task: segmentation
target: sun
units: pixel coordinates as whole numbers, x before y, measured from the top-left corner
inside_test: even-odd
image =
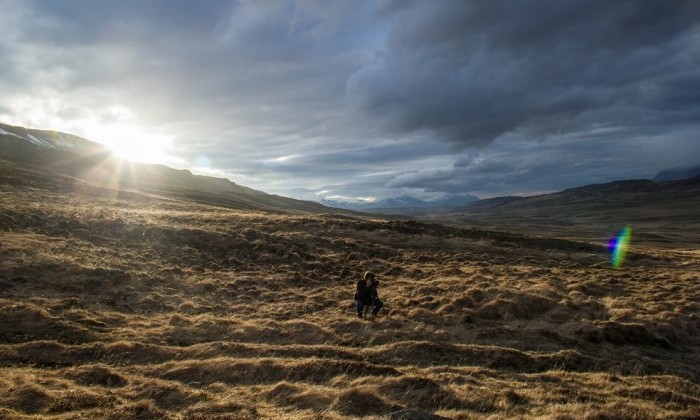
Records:
[[[173,161],[173,157],[168,153],[172,146],[173,138],[170,136],[147,130],[142,129],[134,124],[121,122],[104,125],[95,124],[87,130],[88,138],[102,144],[119,157],[133,162],[148,163],[160,163],[162,164]]]
[[[170,160],[167,151],[172,145],[172,138],[161,134],[139,130],[137,127],[127,125],[112,128],[109,133],[109,137],[104,140],[106,146],[119,156],[130,161],[145,163],[163,163]]]

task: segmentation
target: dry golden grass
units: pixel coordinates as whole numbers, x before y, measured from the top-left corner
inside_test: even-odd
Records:
[[[459,229],[413,222],[390,222],[325,215],[246,212],[145,194],[99,188],[73,180],[15,168],[0,172],[0,374],[0,418],[219,419],[290,418],[306,419],[399,418],[400,409],[410,419],[427,412],[449,418],[697,418],[700,414],[700,256],[689,243],[674,249],[657,249],[637,243],[623,269],[611,270],[602,247],[584,243],[474,229]],[[355,319],[351,302],[355,279],[365,270],[377,272],[386,309],[375,322]]]

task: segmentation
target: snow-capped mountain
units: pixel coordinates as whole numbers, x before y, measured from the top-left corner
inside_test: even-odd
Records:
[[[74,152],[91,152],[105,149],[99,144],[75,135],[55,131],[30,129],[0,123],[0,135],[15,137],[21,139],[28,141],[33,144],[42,148],[71,151]]]
[[[408,209],[444,209],[458,207],[479,200],[478,197],[471,195],[448,195],[438,199],[432,200],[422,200],[407,196],[386,199],[374,202],[349,202],[330,200],[323,200],[320,202],[326,206],[350,210],[361,211],[395,210]]]

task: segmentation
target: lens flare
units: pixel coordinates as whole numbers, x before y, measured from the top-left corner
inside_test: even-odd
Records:
[[[616,269],[620,268],[624,260],[628,250],[631,237],[631,228],[627,225],[618,235],[618,236],[611,239],[608,244],[608,248],[611,253],[611,261],[612,267]]]

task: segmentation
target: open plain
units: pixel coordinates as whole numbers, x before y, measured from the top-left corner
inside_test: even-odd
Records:
[[[244,210],[169,196],[95,186],[83,181],[0,161],[0,418],[217,419],[292,418],[303,419],[398,418],[430,413],[449,418],[698,418],[700,414],[700,252],[693,242],[659,247],[635,241],[621,270],[611,269],[605,244],[480,228],[452,227],[421,222],[322,214]],[[355,318],[351,301],[355,282],[366,269],[377,273],[385,309],[374,322]]]

